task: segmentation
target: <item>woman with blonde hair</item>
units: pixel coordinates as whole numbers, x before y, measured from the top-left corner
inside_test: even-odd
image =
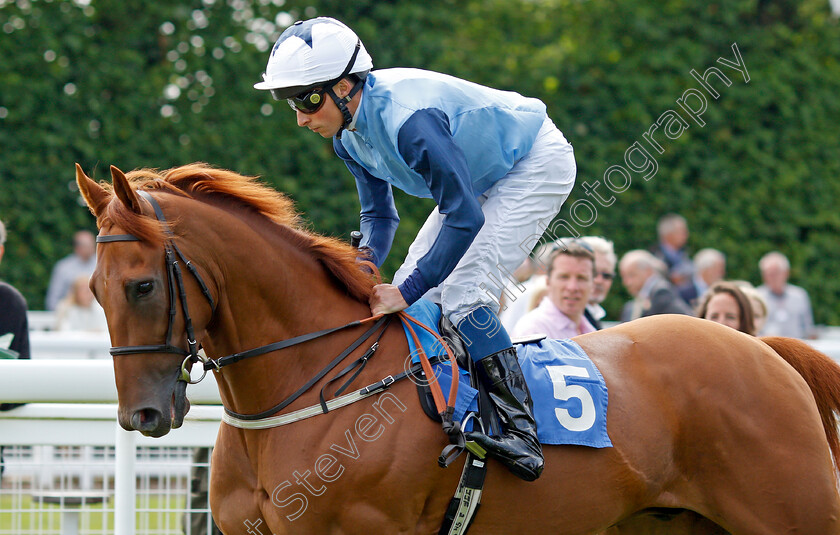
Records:
[[[74,331],[107,332],[107,324],[102,307],[97,303],[89,286],[89,279],[88,275],[81,275],[74,280],[66,297],[59,302],[56,308],[56,330],[61,331]]]

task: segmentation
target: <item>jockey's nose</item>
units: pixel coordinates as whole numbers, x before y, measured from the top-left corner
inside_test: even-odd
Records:
[[[301,112],[301,111],[297,110],[295,111],[296,115],[297,125],[301,127],[306,126],[310,121],[310,119],[308,115]]]

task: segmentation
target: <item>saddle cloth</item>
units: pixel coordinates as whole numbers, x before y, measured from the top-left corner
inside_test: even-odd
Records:
[[[542,444],[559,445],[577,445],[600,448],[613,446],[607,432],[606,419],[608,399],[607,387],[599,370],[578,344],[571,340],[544,339],[537,342],[516,345],[520,365],[533,399],[538,438]],[[466,413],[478,409],[477,397],[478,391],[471,386],[467,370],[459,369],[459,385],[455,408],[454,421],[462,421]],[[404,310],[437,333],[441,312],[438,305],[422,298]],[[433,335],[415,326],[414,330],[428,358],[447,354]],[[446,362],[433,365],[444,396],[448,396],[451,383],[451,364]],[[419,362],[419,351],[404,324],[413,363]]]

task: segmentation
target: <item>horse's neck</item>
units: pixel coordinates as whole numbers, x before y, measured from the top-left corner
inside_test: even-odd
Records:
[[[262,229],[247,220],[234,220],[216,231],[228,234],[215,243],[232,245],[239,250],[219,251],[214,256],[222,262],[219,305],[204,344],[209,356],[216,358],[269,344],[303,334],[341,325],[370,316],[370,310],[366,305],[346,296],[326,272],[322,265],[287,239],[292,230]],[[317,373],[321,367],[357,337],[359,333],[354,329],[347,333],[339,333],[276,352],[251,358],[225,368],[217,377],[223,399],[227,406],[238,412],[258,412],[279,402]],[[277,378],[266,382],[265,377]]]

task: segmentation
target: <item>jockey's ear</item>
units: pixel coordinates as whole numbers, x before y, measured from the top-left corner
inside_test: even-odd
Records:
[[[110,168],[115,193],[123,204],[132,211],[138,214],[142,213],[140,201],[135,191],[131,188],[129,183],[123,172],[113,165]]]
[[[82,196],[93,215],[98,218],[109,202],[111,198],[110,194],[96,182],[89,178],[83,171],[80,165],[76,162],[76,181]]]

